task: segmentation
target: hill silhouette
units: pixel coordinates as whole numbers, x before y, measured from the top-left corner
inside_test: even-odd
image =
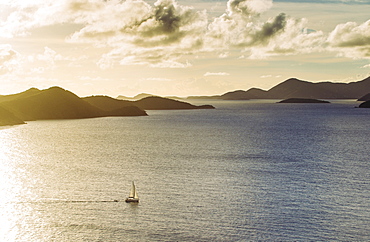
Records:
[[[10,101],[13,100],[21,98],[25,98],[26,97],[31,96],[40,92],[40,90],[36,88],[31,88],[23,92],[15,94],[5,95],[0,95],[0,102]]]
[[[87,96],[89,97],[84,97],[83,100],[94,106],[99,108],[103,110],[109,111],[127,106],[129,106],[131,102],[122,100],[115,99],[111,97],[107,96]]]
[[[370,99],[370,93],[367,94],[359,98],[358,101],[369,101]]]
[[[325,82],[313,83],[296,79],[295,78],[289,79],[282,83],[270,89],[268,93],[269,98],[302,98],[325,99],[356,99],[362,96],[368,92],[365,90],[370,90],[370,77],[362,81],[349,83],[339,83]]]
[[[177,100],[155,96],[150,96],[137,101],[133,102],[135,106],[137,106],[142,109],[147,110],[169,110],[190,109],[213,109],[214,107],[210,105],[203,105],[199,106],[193,105],[189,103]]]
[[[188,97],[191,98],[204,98],[228,100],[237,100],[260,99],[282,99],[295,98],[318,99],[357,99],[370,92],[370,77],[363,80],[355,82],[347,83],[322,82],[316,83],[300,80],[295,78],[291,78],[277,85],[266,91],[258,88],[252,88],[246,91],[240,90],[230,92],[217,96]]]
[[[88,118],[103,116],[102,111],[85,102],[76,95],[59,87],[51,87],[51,88],[40,91],[32,95],[15,99],[7,102],[1,103],[17,116],[27,121],[33,120],[56,119],[65,119]]]
[[[155,95],[144,93],[140,93],[142,94],[139,94],[133,97],[128,97],[121,95],[118,96],[117,99],[122,100],[139,100],[147,97],[154,96],[155,96]]]
[[[53,87],[44,90],[30,89],[22,93],[5,96],[0,96],[0,106],[12,115],[22,121],[40,120],[59,119],[71,119],[90,118],[110,116],[139,116],[146,115],[146,112],[132,105],[125,107],[120,107],[116,109],[107,110],[103,110],[87,102],[73,93],[58,87]]]
[[[81,99],[92,105],[104,111],[107,115],[108,116],[143,116],[147,115],[145,111],[134,105],[130,102],[128,101],[115,99],[111,97],[107,96],[91,96],[87,97]]]
[[[108,111],[119,108],[130,106],[135,106],[143,110],[162,110],[185,109],[204,109],[215,108],[209,105],[196,106],[186,102],[161,97],[157,96],[149,96],[137,101],[118,100],[107,96],[90,96],[91,97],[82,98],[89,103],[103,110]]]
[[[12,113],[6,109],[0,106],[0,126],[16,125],[20,124],[24,124],[25,122],[21,119],[17,117]]]
[[[58,119],[73,119],[90,118],[112,116],[144,116],[148,114],[143,110],[196,109],[215,108],[209,105],[197,106],[185,102],[159,97],[150,96],[137,101],[118,100],[107,96],[93,96],[82,98],[71,92],[59,87],[52,87],[44,90],[33,88],[26,91],[16,94],[0,96],[0,125],[6,125],[21,124],[26,121]]]

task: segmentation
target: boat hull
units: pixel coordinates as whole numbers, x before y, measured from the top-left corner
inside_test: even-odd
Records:
[[[133,198],[128,198],[124,201],[127,203],[138,203],[139,201],[139,199]]]

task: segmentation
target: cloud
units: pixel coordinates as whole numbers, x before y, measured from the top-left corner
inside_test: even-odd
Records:
[[[306,27],[307,21],[306,19],[301,19],[297,20],[292,18],[287,18],[284,29],[282,29],[278,32],[272,36],[268,38],[268,41],[264,41],[264,45],[257,46],[253,46],[246,50],[250,52],[249,58],[259,59],[264,58],[271,56],[284,55],[290,55],[303,54],[315,52],[319,52],[324,50],[323,46],[326,38],[325,34],[321,31],[308,31]]]
[[[14,1],[9,1],[8,6],[12,10],[5,18],[7,20],[0,22],[0,37],[11,38],[17,36],[23,36],[28,35],[31,29],[47,25],[50,25],[66,21],[66,16],[69,16],[69,14],[62,15],[62,12],[60,7],[61,1],[56,1],[54,2],[50,0],[40,1],[22,1],[18,0]]]
[[[243,58],[261,59],[269,56],[280,55],[290,55],[315,51],[320,51],[326,38],[322,31],[307,30],[307,19],[295,19],[282,13],[264,22],[260,21],[258,12],[244,10],[234,11],[230,6],[230,2],[235,2],[231,0],[228,3],[228,13],[216,18],[209,24],[208,31],[206,35],[206,46],[210,49],[228,48],[242,50],[243,54]],[[245,6],[250,0],[238,1],[239,5],[243,2]]]
[[[261,13],[272,7],[272,1],[268,0],[229,0],[227,3],[226,13],[216,18],[209,24],[206,36],[208,42],[207,47],[219,48],[223,46],[235,46],[242,47],[254,45],[257,41],[264,42],[268,37],[273,35],[281,29],[284,28],[284,23],[285,15],[283,14],[278,16],[273,23],[268,22],[264,25],[256,21]]]
[[[362,68],[370,68],[370,64],[368,64],[361,67]]]
[[[190,62],[181,60],[182,56],[186,53],[186,49],[182,54],[179,49],[171,49],[177,47],[157,47],[147,48],[131,46],[117,46],[109,52],[104,54],[101,59],[97,63],[100,68],[104,69],[108,69],[112,67],[116,64],[125,65],[148,65],[152,67],[161,68],[185,68],[191,66]]]
[[[237,15],[246,18],[252,17],[268,10],[273,5],[272,0],[229,0],[227,3],[227,11],[229,16],[233,16]]]
[[[58,60],[63,60],[63,58],[60,54],[56,54],[58,53],[52,49],[48,47],[44,47],[44,52],[41,54],[39,54],[36,56],[37,60],[44,61],[53,64],[55,64],[55,61]]]
[[[105,51],[96,64],[102,69],[107,69],[117,65],[146,65],[159,68],[186,68],[193,64],[186,60],[189,55],[201,52],[213,52],[221,58],[230,57],[235,53],[239,53],[243,58],[258,59],[281,55],[292,55],[305,53],[320,52],[328,50],[337,52],[341,55],[352,58],[370,58],[370,20],[362,24],[358,24],[350,22],[338,26],[328,35],[322,32],[308,29],[308,21],[304,19],[296,19],[283,13],[264,21],[259,16],[270,9],[273,4],[273,0],[227,0],[224,13],[212,19],[205,10],[198,11],[191,7],[184,6],[173,0],[157,0],[154,4],[150,4],[143,0],[103,0],[41,0],[29,1],[13,0],[6,5],[12,10],[0,23],[0,37],[11,38],[15,36],[30,34],[35,28],[60,24],[70,24],[79,29],[66,38],[68,43],[82,43],[89,47],[100,48]],[[60,57],[50,49],[45,50],[43,56],[35,57],[53,63]]]
[[[165,82],[174,81],[172,79],[164,78],[157,78],[153,77],[151,78],[145,78],[145,80],[159,82]]]
[[[263,79],[266,78],[279,78],[282,76],[280,75],[274,75],[276,76],[270,75],[263,75],[259,77]]]
[[[260,76],[260,78],[271,78],[273,76],[271,75],[264,75]]]
[[[369,20],[361,24],[358,24],[354,22],[348,22],[344,24],[337,25],[335,29],[331,32],[327,40],[332,50],[340,52],[344,56],[352,58],[370,58],[370,20]]]
[[[14,50],[12,46],[8,44],[4,45],[0,45],[0,74],[2,75],[7,74],[16,76],[29,75],[44,73],[47,71],[52,71],[56,69],[58,61],[68,61],[69,63],[78,60],[74,58],[64,57],[52,49],[48,47],[44,47],[44,51],[41,53],[37,53],[27,56],[21,55],[18,51]],[[81,61],[81,58],[77,59]]]
[[[250,45],[267,44],[271,38],[272,38],[276,35],[277,35],[281,32],[283,32],[286,26],[287,22],[286,16],[283,12],[277,16],[270,22],[267,22],[262,25],[262,27],[253,34],[252,35],[251,43],[248,44]]]
[[[57,68],[57,63],[61,61],[69,61],[69,65],[70,64],[77,59],[73,58],[65,57],[60,54],[59,54],[54,50],[46,46],[45,48],[44,46],[44,51],[41,53],[30,55],[26,58],[28,59],[23,62],[26,63],[30,68],[30,72],[33,73],[43,73],[47,71],[54,70]],[[79,61],[83,58],[78,58]],[[23,70],[27,72],[27,69]]]
[[[229,76],[230,74],[231,73],[221,72],[214,73],[210,72],[207,72],[203,75],[206,76]]]
[[[206,11],[197,11],[190,7],[179,5],[175,0],[158,0],[152,6],[142,0],[134,0],[120,1],[116,0],[106,1],[71,0],[50,0],[19,6],[12,16],[8,16],[8,30],[4,31],[7,35],[26,34],[29,29],[42,26],[64,23],[81,24],[81,28],[67,39],[72,43],[91,43],[98,47],[110,48],[109,52],[105,53],[97,64],[100,68],[107,69],[118,63],[122,65],[143,64],[155,67],[166,67],[183,68],[191,65],[187,62],[181,61],[181,57],[202,51],[212,51],[216,49],[225,54],[230,48],[243,50],[245,56],[251,57],[272,55],[268,52],[284,53],[286,42],[279,47],[273,40],[285,33],[293,22],[283,13],[265,22],[259,22],[259,15],[272,7],[272,0],[229,0],[224,14],[209,23]],[[301,30],[298,30],[297,35],[301,35]],[[270,42],[275,43],[271,47]]]
[[[103,45],[113,48],[112,52],[108,53],[104,58],[113,57],[122,64],[149,64],[155,66],[169,66],[165,63],[171,63],[173,67],[180,56],[192,53],[202,47],[202,37],[206,31],[207,21],[207,16],[205,11],[196,11],[192,8],[178,5],[174,0],[158,0],[153,7],[140,0],[136,1],[115,2],[116,7],[110,6],[106,6],[111,10],[97,12],[94,20],[88,23],[79,31],[73,34],[70,39],[71,42],[83,42],[94,43],[99,46]],[[110,17],[106,17],[109,13]]]
[[[12,46],[8,44],[4,44],[6,45],[0,45],[0,75],[3,74],[7,74],[5,73],[11,72],[19,68],[20,60],[20,54],[12,48]]]

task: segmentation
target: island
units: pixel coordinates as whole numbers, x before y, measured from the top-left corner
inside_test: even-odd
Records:
[[[322,99],[357,99],[370,92],[370,76],[362,80],[348,83],[332,82],[327,81],[323,82],[315,82],[315,83],[294,78],[290,78],[280,83],[268,90],[264,90],[257,88],[252,88],[246,91],[242,90],[232,91],[221,95],[207,96],[189,96],[188,99],[209,99],[232,100],[266,99],[279,99],[281,100],[291,98]]]
[[[14,125],[25,124],[25,122],[19,118],[14,115],[14,114],[2,107],[0,107],[0,126],[10,126]]]
[[[360,104],[359,107],[360,108],[370,108],[370,100],[368,101],[366,101]]]
[[[321,100],[315,99],[298,98],[288,98],[290,99],[286,99],[279,102],[277,103],[331,103],[328,101]]]
[[[148,116],[146,110],[162,110],[185,109],[213,109],[214,107],[210,105],[205,105],[197,106],[189,103],[167,98],[155,97],[149,96],[137,101],[129,101],[121,100],[105,96],[93,96],[81,98],[75,94],[60,87],[52,87],[44,90],[40,90],[36,88],[32,88],[26,91],[20,93],[9,95],[0,95],[0,126],[23,124],[27,121],[61,119],[76,119],[120,116],[118,117],[135,116]]]
[[[133,102],[134,105],[145,110],[171,110],[190,109],[213,109],[215,108],[211,105],[202,105],[198,106],[185,102],[177,100],[155,96],[149,96],[151,97],[146,97],[140,100],[136,101]]]

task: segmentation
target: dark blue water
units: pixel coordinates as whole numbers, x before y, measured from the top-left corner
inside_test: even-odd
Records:
[[[370,241],[368,227],[370,220],[370,166],[368,146],[370,110],[354,108],[358,103],[350,101],[335,101],[331,104],[279,104],[269,101],[211,101],[216,110],[158,111],[149,111],[149,117],[105,118],[80,120],[38,121],[24,125],[0,130],[0,163],[3,168],[1,174],[5,182],[0,186],[1,199],[0,208],[1,223],[8,225],[0,227],[0,239],[14,241],[251,241]],[[122,202],[129,193],[131,179],[136,181],[141,203],[135,205]]]

